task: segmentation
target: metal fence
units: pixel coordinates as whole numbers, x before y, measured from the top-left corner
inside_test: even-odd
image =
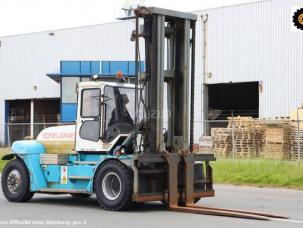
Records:
[[[200,125],[203,125],[204,133],[199,142],[199,152],[203,153],[209,151],[215,153],[216,157],[231,158],[260,158],[286,160],[303,160],[303,120],[286,118],[268,119],[259,119],[248,117],[230,117],[226,120],[212,120],[200,122]]]

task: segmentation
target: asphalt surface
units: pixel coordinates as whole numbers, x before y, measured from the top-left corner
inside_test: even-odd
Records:
[[[1,190],[0,197],[0,227],[107,227],[140,228],[147,227],[151,228],[182,227],[191,228],[195,227],[242,228],[272,227],[276,228],[303,227],[303,191],[241,187],[215,185],[216,193],[216,197],[201,200],[196,204],[200,205],[238,209],[243,209],[274,213],[289,216],[290,220],[261,221],[242,219],[173,212],[167,210],[161,203],[157,202],[142,205],[138,205],[126,212],[111,212],[100,209],[95,198],[76,200],[68,195],[55,195],[36,194],[30,202],[26,203],[11,203],[5,200]]]

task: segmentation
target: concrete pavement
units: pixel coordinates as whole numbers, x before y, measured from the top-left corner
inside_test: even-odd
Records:
[[[111,212],[100,209],[95,198],[76,200],[68,195],[52,195],[36,194],[30,202],[26,203],[9,203],[0,192],[0,227],[118,227],[125,228],[129,227],[133,228],[138,227],[158,228],[167,227],[188,227],[226,228],[230,227],[235,228],[239,227],[244,228],[271,227],[280,228],[284,227],[303,228],[303,191],[241,187],[218,185],[215,186],[216,192],[216,197],[207,199],[199,200],[198,205],[229,208],[234,209],[252,210],[275,213],[292,217],[289,221],[280,220],[268,221],[260,221],[222,217],[182,213],[167,211],[165,207],[160,203],[156,202],[143,205],[138,205],[128,211],[122,212]]]

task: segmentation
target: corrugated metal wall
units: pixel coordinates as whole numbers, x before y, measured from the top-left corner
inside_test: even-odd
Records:
[[[60,60],[134,60],[134,43],[130,41],[130,36],[131,32],[135,27],[134,21],[123,21],[112,23],[53,31],[54,35],[50,37],[49,32],[44,32],[6,37],[0,38],[1,42],[0,53],[0,76],[1,80],[0,87],[0,124],[4,123],[4,100],[15,99],[40,98],[47,98],[60,97],[60,89],[59,84],[48,78],[45,74],[50,73],[59,68]],[[33,86],[37,86],[37,90],[33,90]],[[0,138],[4,138],[2,133]]]
[[[260,81],[262,86],[262,90],[259,95],[260,117],[289,116],[290,112],[299,106],[303,103],[303,66],[302,62],[303,56],[303,32],[298,32],[294,27],[292,21],[293,10],[303,7],[303,0],[269,0],[265,1],[214,9],[199,11],[195,12],[199,17],[197,32],[197,56],[196,69],[197,75],[196,96],[200,98],[201,96],[203,44],[203,27],[201,19],[201,15],[208,14],[207,35],[207,46],[206,73],[212,73],[212,78],[206,78],[206,84],[218,83],[239,82]],[[197,99],[195,117],[197,121],[201,121],[201,101]],[[196,128],[196,135],[201,135],[201,128]]]
[[[121,22],[63,30],[54,31],[54,35],[50,36],[47,32],[1,38],[0,59],[0,73],[1,77],[0,98],[10,99],[52,97],[59,97],[59,85],[46,77],[46,73],[50,73],[59,67],[60,60],[100,60],[104,59],[117,60],[130,60],[134,59],[134,52],[130,51],[134,48],[134,44],[130,40],[130,33],[134,26],[132,21]],[[36,84],[39,90],[35,91],[31,87]]]
[[[198,125],[201,120],[202,104],[201,100],[203,36],[203,28],[200,15],[208,13],[207,54],[207,72],[212,72],[212,78],[207,79],[207,83],[237,82],[260,81],[263,87],[260,97],[260,117],[287,116],[291,110],[303,103],[303,93],[301,87],[303,83],[303,33],[294,31],[291,16],[293,8],[303,6],[303,0],[268,0],[266,1],[194,12],[200,16],[197,25],[197,49],[196,64],[197,80],[196,89],[196,107],[195,118],[197,122],[195,135],[197,140],[202,131]],[[133,20],[121,22],[54,31],[55,36],[49,36],[47,32],[1,38],[0,57],[0,123],[4,123],[4,99],[19,99],[30,98],[59,97],[59,85],[46,77],[45,73],[50,73],[59,66],[59,60],[134,60],[134,44],[130,42],[130,32],[135,26]],[[34,85],[38,85],[38,91],[33,90]],[[141,59],[145,54],[142,47]]]
[[[204,14],[208,14],[207,54],[207,67],[206,71],[212,73],[212,77],[207,79],[206,83],[238,82],[261,81],[263,85],[263,91],[260,95],[260,113],[262,117],[287,116],[290,110],[299,106],[303,101],[303,91],[301,87],[303,80],[303,32],[294,32],[292,21],[292,8],[296,8],[303,7],[303,0],[270,0],[262,2],[215,9],[197,12],[199,15]],[[199,73],[202,67],[199,63],[202,60],[200,52],[197,57]],[[199,22],[200,38],[202,29],[201,22]],[[198,48],[201,52],[201,42]]]

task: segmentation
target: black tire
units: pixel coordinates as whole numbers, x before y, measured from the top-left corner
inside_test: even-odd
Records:
[[[294,13],[293,18],[293,22],[296,27],[301,30],[303,30],[303,8],[302,8],[300,9],[299,9]]]
[[[90,194],[80,193],[71,193],[71,195],[73,198],[80,199],[87,199],[91,197],[91,195]]]
[[[2,190],[5,197],[8,201],[13,202],[26,202],[32,199],[34,193],[30,191],[30,183],[29,174],[27,168],[23,162],[19,159],[9,161],[4,168],[1,179]],[[9,187],[9,183],[8,178],[14,177],[13,181],[11,178],[11,183],[15,183],[16,182],[16,178],[15,178],[18,174],[19,176],[20,181],[15,190],[13,190]]]
[[[133,185],[133,176],[131,171],[124,165],[120,162],[115,160],[110,160],[102,165],[97,171],[94,180],[94,190],[97,199],[101,207],[107,210],[116,211],[127,209],[131,205],[132,201]],[[107,185],[110,181],[111,186]],[[108,178],[112,178],[111,182]],[[106,189],[105,186],[110,186]],[[118,191],[118,193],[114,191]],[[112,197],[111,199],[108,197]]]

